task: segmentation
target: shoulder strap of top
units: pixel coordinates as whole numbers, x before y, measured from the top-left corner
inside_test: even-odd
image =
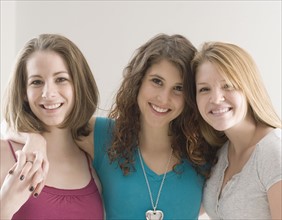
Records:
[[[15,154],[15,152],[13,148],[12,144],[10,140],[7,140],[8,143],[11,151],[16,162],[17,162],[17,158]]]

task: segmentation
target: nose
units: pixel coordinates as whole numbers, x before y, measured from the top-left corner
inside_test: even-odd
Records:
[[[52,98],[56,96],[56,90],[55,86],[51,83],[45,83],[45,85],[43,87],[42,94],[42,98],[47,99],[48,99]]]
[[[162,104],[165,104],[169,102],[170,98],[170,90],[166,89],[164,89],[160,91],[157,96],[157,100]]]
[[[214,89],[211,93],[210,99],[210,103],[220,104],[221,102],[225,101],[225,97],[223,91],[222,91],[219,89]]]

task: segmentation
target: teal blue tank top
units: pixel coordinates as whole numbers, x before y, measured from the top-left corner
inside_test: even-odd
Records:
[[[107,153],[107,148],[110,146],[112,138],[112,131],[114,123],[111,119],[98,117],[96,120],[94,130],[94,142],[95,148],[93,165],[100,179],[102,186],[102,192],[106,213],[106,219],[124,220],[129,219],[146,219],[145,214],[147,210],[152,210],[151,202],[148,190],[138,155],[137,150],[135,153],[135,170],[125,177],[116,162],[110,163]],[[170,220],[175,219],[179,220],[198,219],[202,196],[203,186],[204,180],[202,176],[198,174],[187,160],[184,160],[182,164],[177,167],[178,173],[171,171],[167,173],[160,196],[157,209],[162,210],[165,220]],[[145,169],[152,192],[154,203],[156,200],[158,192],[163,176],[155,173],[143,161]]]

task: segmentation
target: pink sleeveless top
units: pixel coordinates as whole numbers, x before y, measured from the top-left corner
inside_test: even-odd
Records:
[[[96,184],[93,178],[90,166],[89,166],[89,170],[91,175],[91,179],[88,185],[83,188],[79,189],[60,189],[48,186],[44,186],[42,191],[36,199],[32,195],[27,201],[14,215],[12,219],[14,220],[18,219],[35,220],[51,219],[53,220],[66,219],[70,220],[71,219],[89,219],[103,219],[104,215],[102,200]],[[15,153],[10,141],[8,141],[10,147],[16,161]],[[87,155],[86,156],[89,165],[89,159]]]

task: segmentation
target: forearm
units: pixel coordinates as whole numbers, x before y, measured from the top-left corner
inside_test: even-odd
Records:
[[[282,189],[282,181],[280,181],[271,186],[267,193],[268,195],[269,206],[270,208],[272,219],[282,219],[281,209],[282,203],[281,204],[282,197],[281,199]]]
[[[91,130],[90,134],[87,136],[83,136],[79,138],[82,140],[78,141],[75,141],[78,146],[83,150],[89,154],[91,157],[93,161],[94,157],[94,127],[96,118],[94,117],[92,117],[89,122],[89,127],[90,125]]]
[[[14,214],[12,210],[11,211],[8,203],[9,202],[6,202],[2,195],[2,189],[0,192],[0,200],[1,206],[0,219],[4,219],[7,220],[5,219],[9,220],[12,219],[13,214]]]
[[[1,219],[11,219],[16,212],[26,203],[31,196],[35,196],[35,188],[42,182],[43,178],[42,176],[43,174],[41,169],[39,169],[41,166],[40,162],[38,159],[38,155],[35,156],[34,162],[28,161],[27,163],[27,155],[23,151],[19,150],[15,152],[18,161],[11,167],[4,180],[1,186],[0,195],[1,209],[1,213],[0,215]]]
[[[44,137],[42,135],[34,133],[28,133],[26,136],[26,140],[25,144],[23,148],[23,151],[27,153],[32,153],[36,151],[38,151],[42,153],[47,159],[46,150],[46,141]]]
[[[42,135],[34,133],[29,133],[27,137],[26,143],[23,148],[23,152],[25,152],[27,156],[27,160],[31,161],[35,164],[40,167],[42,174],[40,175],[44,178],[43,179],[35,188],[35,189],[34,193],[39,195],[43,188],[48,174],[49,166],[49,162],[47,156],[47,144],[45,139]]]

